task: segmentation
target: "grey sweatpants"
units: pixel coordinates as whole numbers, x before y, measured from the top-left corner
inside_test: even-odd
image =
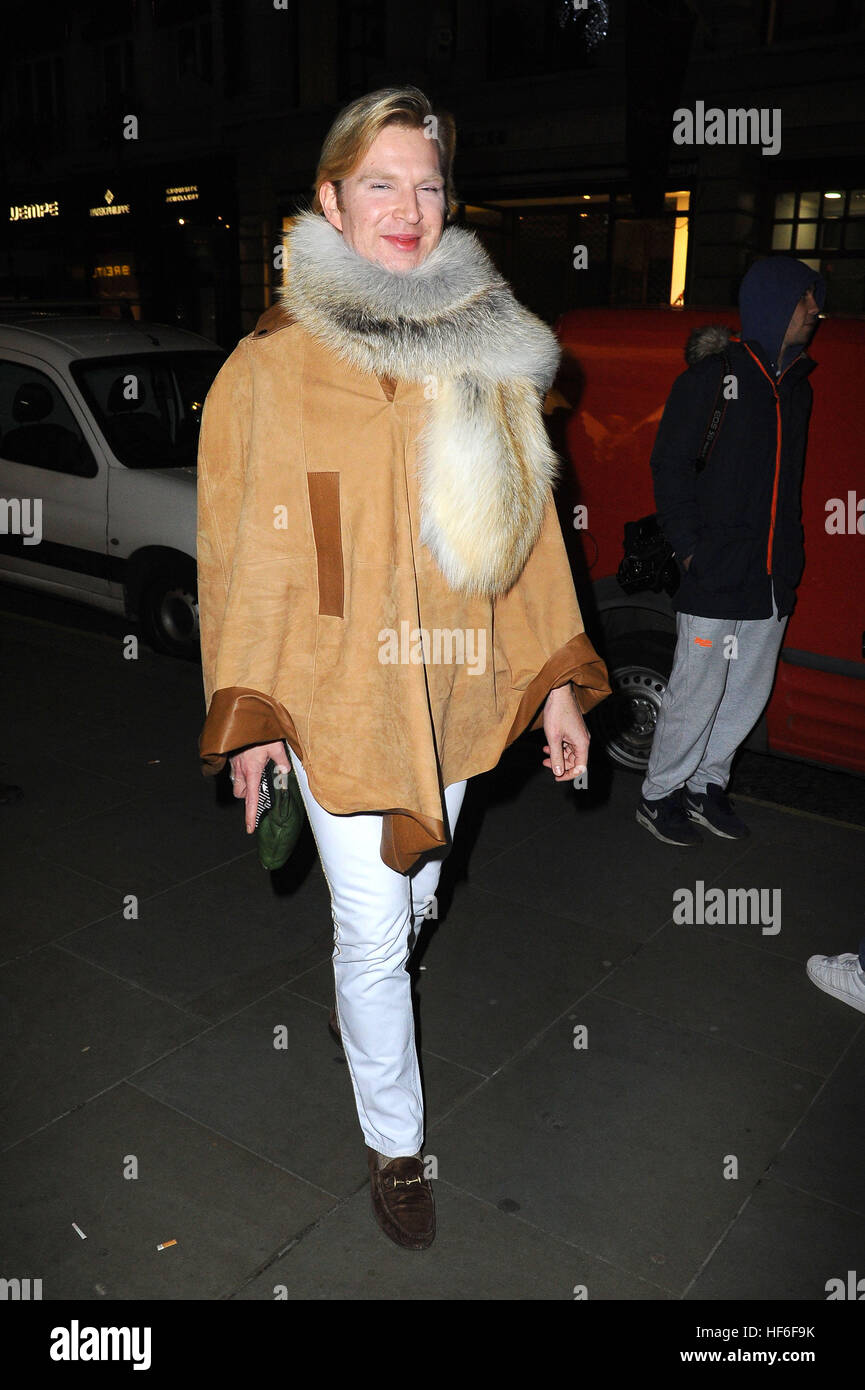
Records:
[[[700,617],[681,613],[677,615],[677,643],[672,671],[660,708],[642,795],[649,800],[661,799],[687,784],[689,790],[700,795],[711,782],[726,790],[733,756],[757,722],[769,698],[788,618],[778,618],[773,594],[773,617],[760,620],[733,620]]]

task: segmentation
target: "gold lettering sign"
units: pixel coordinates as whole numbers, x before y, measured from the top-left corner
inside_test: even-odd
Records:
[[[131,272],[130,266],[126,264],[121,265],[104,265],[96,266],[93,273],[93,278],[111,278],[121,276],[129,276]]]
[[[10,221],[26,220],[59,215],[59,205],[57,201],[10,206]]]
[[[197,200],[199,196],[199,189],[198,185],[188,185],[184,186],[167,187],[165,190],[165,202],[170,203],[193,201]]]
[[[130,213],[131,207],[129,203],[119,204],[114,203],[115,195],[110,188],[104,192],[105,205],[89,208],[89,214],[91,217],[108,215],[118,215]]]

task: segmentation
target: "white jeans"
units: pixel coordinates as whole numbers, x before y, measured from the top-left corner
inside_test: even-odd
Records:
[[[423,1142],[423,1104],[415,1043],[410,977],[405,968],[414,941],[409,938],[424,922],[450,845],[424,856],[406,876],[385,865],[379,855],[383,816],[376,814],[333,815],[322,808],[313,797],[301,762],[292,752],[291,757],[330,891],[334,933],[333,957],[337,1014],[361,1126],[367,1145],[388,1157],[418,1154]],[[451,841],[465,792],[465,780],[444,789]]]

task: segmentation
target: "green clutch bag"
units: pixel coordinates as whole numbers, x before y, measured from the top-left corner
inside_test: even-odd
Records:
[[[281,868],[287,861],[297,844],[306,816],[305,807],[293,768],[286,773],[279,773],[273,760],[269,760],[262,773],[256,824],[259,860],[264,868],[271,871]]]

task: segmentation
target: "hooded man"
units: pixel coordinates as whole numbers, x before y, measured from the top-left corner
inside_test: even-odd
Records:
[[[739,296],[741,335],[735,339],[726,328],[710,326],[693,333],[685,355],[690,368],[674,382],[658,431],[651,461],[659,522],[677,557],[682,580],[672,603],[677,613],[677,644],[671,676],[660,709],[636,820],[659,839],[675,845],[694,845],[703,839],[695,823],[724,838],[739,839],[750,833],[726,795],[733,755],[757,722],[769,698],[778,656],[804,564],[801,487],[812,393],[808,377],[815,364],[805,353],[825,298],[825,282],[811,267],[788,257],[773,257],[756,262],[743,278]],[[708,438],[709,448],[702,465],[696,464]]]

